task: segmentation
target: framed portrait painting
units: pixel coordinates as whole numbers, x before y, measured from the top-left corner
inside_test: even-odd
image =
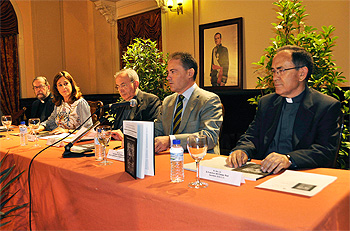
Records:
[[[199,81],[200,87],[210,90],[218,90],[241,89],[243,88],[243,46],[242,48],[243,41],[242,28],[243,18],[237,18],[233,19],[205,24],[199,26],[200,62],[200,77]]]

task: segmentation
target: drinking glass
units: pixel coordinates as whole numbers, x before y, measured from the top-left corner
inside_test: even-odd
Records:
[[[12,119],[11,115],[4,115],[6,116],[2,116],[1,119],[2,125],[6,127],[7,134],[7,138],[5,139],[9,140],[11,139],[9,135],[9,129],[12,123]]]
[[[207,136],[205,135],[190,135],[187,139],[187,147],[188,151],[193,159],[195,160],[196,164],[197,173],[196,174],[196,181],[194,182],[189,183],[188,187],[197,189],[200,188],[205,188],[209,185],[208,184],[200,181],[199,172],[199,164],[206,154],[207,150]]]
[[[111,138],[111,126],[106,125],[102,125],[97,127],[97,137],[99,142],[102,146],[102,153],[103,159],[99,164],[104,166],[112,164],[114,162],[108,161],[107,160],[106,147],[108,144]]]
[[[28,124],[32,132],[35,137],[35,145],[34,143],[33,147],[40,147],[40,145],[38,143],[38,138],[36,134],[36,133],[39,129],[40,125],[40,118],[32,118],[28,120]]]

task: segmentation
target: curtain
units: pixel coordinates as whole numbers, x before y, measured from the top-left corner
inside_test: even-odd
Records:
[[[122,56],[127,49],[127,46],[131,44],[134,38],[151,39],[153,41],[157,41],[157,48],[162,51],[161,22],[161,9],[157,9],[151,11],[121,19],[117,20],[118,28],[118,37],[120,45],[120,66],[123,67]]]
[[[1,107],[2,113],[5,115],[12,115],[19,111],[19,104],[20,91],[19,87],[20,83],[19,74],[18,49],[17,45],[18,23],[16,14],[10,1],[0,0],[0,21],[1,29],[0,33],[1,37],[0,47],[1,57],[1,81],[0,85]]]

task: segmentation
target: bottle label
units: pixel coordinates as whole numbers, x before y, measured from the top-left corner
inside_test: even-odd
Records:
[[[103,160],[103,155],[102,155],[103,153],[102,146],[98,140],[97,136],[96,135],[94,139],[95,155],[95,159],[99,161]]]
[[[170,156],[171,161],[183,161],[183,152],[172,152],[171,151]]]
[[[95,145],[100,145],[99,141],[98,140],[97,135],[96,137],[95,135],[94,140]]]
[[[19,130],[20,128],[20,133],[27,133],[27,127],[20,127]]]

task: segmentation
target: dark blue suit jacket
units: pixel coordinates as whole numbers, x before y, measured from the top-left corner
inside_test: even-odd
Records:
[[[306,88],[304,98],[301,103],[297,113],[294,125],[292,141],[293,151],[289,153],[280,153],[290,155],[293,162],[299,168],[331,167],[335,158],[340,129],[338,122],[341,113],[340,106],[340,102],[333,98],[317,91],[313,89]],[[236,146],[233,150],[241,149],[246,151],[250,158],[263,159],[268,155],[267,150],[273,139],[276,131],[282,108],[284,98],[274,93],[265,96],[260,99],[257,113],[253,122],[250,124],[248,129],[244,135],[242,135]]]

